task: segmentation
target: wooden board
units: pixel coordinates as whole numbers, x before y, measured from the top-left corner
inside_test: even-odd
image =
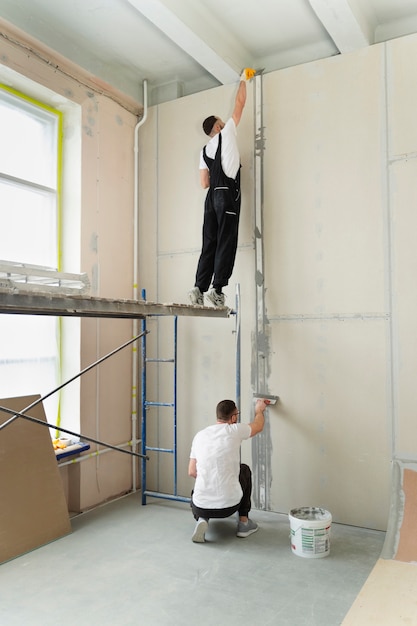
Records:
[[[402,517],[402,521],[399,531],[399,541],[397,551],[394,557],[397,560],[407,562],[417,562],[417,534],[416,530],[417,526],[417,472],[409,469],[405,468],[403,474],[402,492],[403,496],[404,508]]]
[[[344,620],[341,626],[396,626],[417,624],[417,565],[391,560],[379,559]]]
[[[4,562],[72,532],[62,482],[48,427],[47,428],[19,417],[0,431],[0,562]],[[41,396],[27,396],[0,400],[0,407],[6,407],[20,412]],[[43,405],[40,403],[27,413],[46,422]],[[9,420],[11,415],[0,410],[0,425]]]

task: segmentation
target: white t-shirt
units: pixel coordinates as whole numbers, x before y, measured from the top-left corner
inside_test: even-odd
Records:
[[[222,136],[222,151],[221,158],[222,168],[227,177],[234,179],[236,177],[240,164],[240,156],[237,143],[237,133],[235,124],[233,118],[230,118],[221,132]],[[213,137],[212,137],[206,145],[206,155],[214,160],[218,145],[218,133]],[[203,157],[203,151],[200,152],[200,169],[208,169],[207,165]]]
[[[250,438],[251,430],[249,424],[238,423],[234,424],[226,424],[218,423],[202,430],[195,435],[192,444],[190,458],[197,460],[197,475],[193,495],[193,501],[198,508],[221,509],[236,505],[240,502],[243,494],[239,481],[240,461],[240,448],[242,441]]]

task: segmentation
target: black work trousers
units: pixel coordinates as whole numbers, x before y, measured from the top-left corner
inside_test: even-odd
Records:
[[[195,519],[198,520],[200,517],[208,520],[211,518],[226,518],[238,511],[240,517],[247,517],[251,509],[252,475],[249,466],[241,463],[240,468],[239,481],[241,485],[243,493],[241,501],[234,506],[221,509],[208,509],[197,507],[192,500],[192,493],[191,496],[191,508]]]
[[[213,287],[221,291],[222,287],[226,286],[232,273],[235,261],[238,239],[238,234],[240,211],[240,189],[238,198],[234,197],[236,193],[235,184],[219,186],[209,190],[205,199],[204,219],[202,235],[202,249],[197,268],[195,283],[203,294],[207,291],[213,276]]]

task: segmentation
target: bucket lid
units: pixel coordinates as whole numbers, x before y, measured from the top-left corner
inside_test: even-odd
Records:
[[[301,507],[290,510],[290,515],[295,518],[306,520],[315,521],[328,520],[331,514],[326,510],[322,508],[318,507]]]

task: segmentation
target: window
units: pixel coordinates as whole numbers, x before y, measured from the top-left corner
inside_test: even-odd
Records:
[[[59,213],[62,118],[60,112],[0,84],[0,261],[10,261],[59,268]],[[45,395],[59,385],[60,336],[58,318],[45,316],[0,315],[0,398],[36,394]],[[48,422],[56,423],[59,403],[58,393],[44,402]]]

